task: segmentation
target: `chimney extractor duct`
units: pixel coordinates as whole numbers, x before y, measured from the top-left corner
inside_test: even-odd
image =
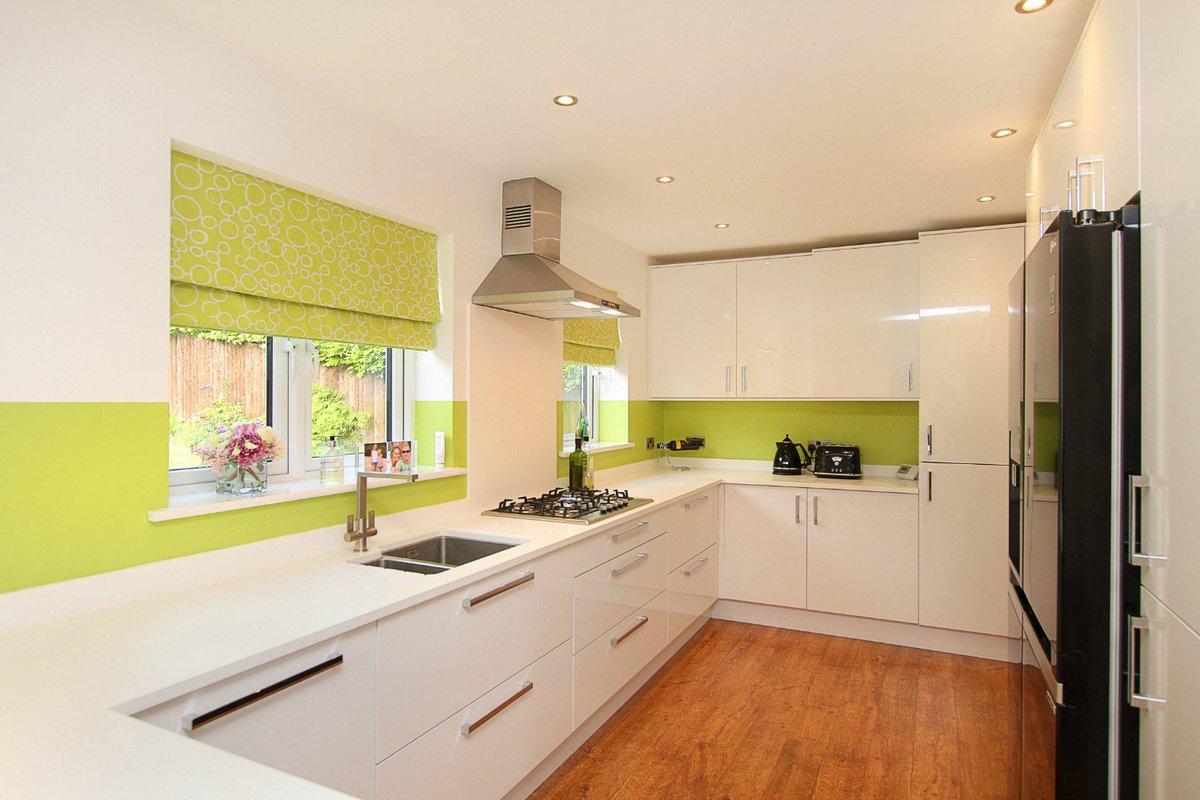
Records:
[[[559,263],[561,224],[561,191],[536,178],[524,178],[503,183],[503,207],[502,255],[471,298],[473,303],[546,319],[640,317],[640,310]]]

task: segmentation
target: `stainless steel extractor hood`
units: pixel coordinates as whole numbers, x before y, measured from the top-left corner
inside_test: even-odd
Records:
[[[502,256],[473,294],[472,303],[547,319],[623,317],[640,317],[640,311],[610,292],[560,264],[561,194],[559,190],[536,178],[527,178],[503,183],[503,216]]]

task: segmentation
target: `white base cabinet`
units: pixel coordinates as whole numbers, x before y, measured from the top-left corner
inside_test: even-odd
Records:
[[[806,539],[807,490],[784,487],[725,484],[724,489],[724,528],[722,536],[720,567],[720,594],[721,598],[804,609],[807,605],[806,584],[807,545]]]
[[[661,535],[586,572],[575,579],[575,605],[574,652],[578,652],[601,636],[604,632],[637,610],[667,588],[668,573],[667,550],[667,535]]]
[[[644,606],[614,626],[574,656],[574,727],[580,726],[668,645],[668,593],[662,592]]]
[[[373,623],[137,714],[140,719],[244,757],[363,799],[375,796],[374,764],[376,661],[376,629]],[[206,721],[208,714],[289,679],[297,681],[274,693]],[[187,719],[193,719],[188,732]]]
[[[809,517],[807,543],[807,607],[812,610],[912,623],[918,622],[918,590],[917,501],[913,495],[835,490],[808,490]]]
[[[700,552],[717,542],[719,522],[720,487],[714,487],[699,494],[686,498],[671,511],[668,534],[669,556],[669,569],[673,571]]]
[[[697,619],[708,611],[717,600],[719,565],[716,545],[712,545],[692,559],[683,563],[670,574],[668,593],[668,642],[673,641]]]
[[[502,797],[572,733],[571,643],[566,642],[503,682],[380,764],[377,771],[378,800],[464,800],[468,798],[492,799]],[[412,687],[411,696],[424,687]]]

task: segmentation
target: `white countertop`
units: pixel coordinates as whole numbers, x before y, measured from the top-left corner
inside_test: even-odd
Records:
[[[344,795],[145,723],[129,715],[422,602],[655,509],[720,482],[916,494],[916,484],[887,477],[841,480],[772,476],[767,469],[696,468],[676,473],[643,461],[641,475],[622,468],[619,487],[656,502],[598,524],[587,525],[464,514],[462,506],[440,519],[435,511],[394,514],[379,520],[380,535],[370,541],[372,552],[446,528],[525,541],[504,552],[433,577],[361,566],[337,526],[0,595],[0,786],[5,796],[28,798],[240,798],[338,798]]]

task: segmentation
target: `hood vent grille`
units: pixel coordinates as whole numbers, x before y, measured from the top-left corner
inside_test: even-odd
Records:
[[[505,215],[504,226],[506,230],[526,228],[532,227],[533,209],[531,204],[524,204],[505,208]]]

